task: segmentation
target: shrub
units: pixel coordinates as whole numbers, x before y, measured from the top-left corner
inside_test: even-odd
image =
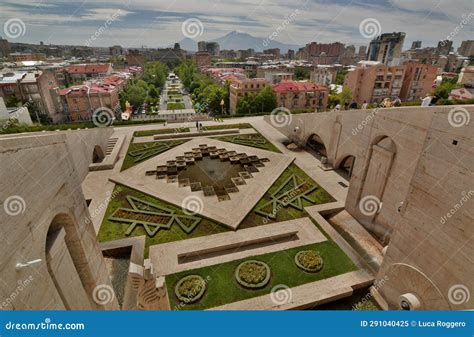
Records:
[[[312,250],[305,250],[297,253],[294,259],[297,266],[301,269],[308,272],[316,272],[320,271],[323,267],[323,260],[318,251]]]
[[[260,261],[254,260],[249,260],[242,263],[236,268],[235,272],[235,276],[238,283],[247,288],[253,288],[251,289],[261,288],[267,285],[270,279],[270,270],[269,266],[265,263]]]
[[[174,289],[176,297],[181,301],[185,303],[193,303],[199,300],[204,294],[207,287],[205,280],[201,276],[197,275],[189,275],[179,280]]]

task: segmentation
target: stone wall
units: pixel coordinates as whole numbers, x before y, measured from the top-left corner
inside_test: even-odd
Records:
[[[24,135],[14,135],[0,138],[0,179],[1,183],[0,196],[0,236],[2,240],[0,247],[0,271],[2,300],[0,304],[4,309],[35,309],[39,310],[52,309],[115,309],[119,307],[115,299],[103,304],[93,299],[94,290],[111,289],[107,272],[91,221],[86,221],[90,216],[81,188],[81,184],[92,158],[92,149],[95,144],[105,144],[110,131],[98,130],[73,131]],[[73,303],[65,304],[64,292],[75,292],[77,289],[64,289],[64,282],[52,278],[53,273],[70,273],[71,280],[79,278],[85,292],[89,297],[82,303]],[[54,234],[64,228],[67,253],[62,243],[61,249],[55,249],[71,259],[62,267],[50,262],[46,254],[54,252],[48,245]],[[31,265],[16,269],[17,264],[36,260],[42,260]]]
[[[352,155],[356,158],[345,206],[347,211],[372,232],[387,232],[388,251],[379,273],[379,280],[390,278],[379,290],[390,308],[399,308],[399,296],[410,290],[420,295],[425,309],[472,308],[472,295],[470,303],[453,306],[448,297],[450,287],[457,284],[469,285],[474,275],[474,268],[468,259],[473,257],[472,242],[473,226],[471,197],[466,197],[473,188],[473,124],[460,123],[454,116],[464,116],[466,121],[474,113],[474,106],[446,106],[441,107],[411,107],[375,110],[356,110],[298,115],[293,115],[284,123],[277,124],[271,116],[265,116],[266,120],[298,144],[303,145],[312,134],[317,134],[326,145],[329,163],[337,169],[345,156]],[[361,210],[361,198],[370,194],[366,191],[381,191],[379,209],[373,216],[367,217]],[[390,163],[376,157],[381,139],[391,139],[394,150]],[[446,215],[452,209],[458,209],[462,197],[470,202],[448,219]],[[376,175],[369,173],[374,162],[379,170]],[[379,168],[384,165],[389,167],[388,174]]]

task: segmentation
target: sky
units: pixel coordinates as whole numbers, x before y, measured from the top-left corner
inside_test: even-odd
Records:
[[[412,40],[422,40],[424,46],[434,46],[437,42],[449,37],[457,48],[463,40],[474,39],[474,0],[468,0],[259,0],[101,0],[91,1],[52,0],[0,0],[0,35],[12,42],[81,45],[104,47],[119,45],[126,47],[158,47],[169,46],[187,36],[199,40],[212,40],[235,30],[248,33],[254,36],[274,39],[280,42],[303,46],[310,41],[323,42],[339,41],[348,44],[367,45],[375,33],[406,31],[405,48],[410,47]]]

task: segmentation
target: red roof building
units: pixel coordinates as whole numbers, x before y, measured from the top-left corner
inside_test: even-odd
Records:
[[[86,121],[91,120],[94,111],[101,108],[106,108],[116,112],[119,107],[119,94],[126,83],[126,79],[124,77],[117,75],[112,75],[103,79],[88,81],[82,84],[59,90],[59,94],[65,111],[68,116],[70,121]]]
[[[57,77],[61,84],[68,86],[75,84],[73,83],[81,82],[95,78],[103,77],[107,76],[111,74],[113,70],[112,65],[108,63],[100,63],[96,64],[81,64],[71,65],[58,70],[57,73]]]
[[[310,82],[304,81],[283,81],[278,84],[274,85],[273,88],[277,96],[277,105],[280,107],[284,107],[290,110],[297,109],[312,111],[321,111],[326,109],[327,107],[329,95],[329,89],[324,86]]]

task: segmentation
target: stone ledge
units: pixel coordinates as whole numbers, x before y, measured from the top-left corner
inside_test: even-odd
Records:
[[[180,241],[151,246],[149,252],[150,259],[153,264],[158,275],[167,275],[179,272],[227,262],[249,257],[283,250],[315,243],[326,241],[326,237],[321,233],[309,218],[300,218],[298,219],[276,223],[240,230],[236,232],[230,232],[222,233]],[[197,252],[194,247],[199,247],[200,251],[211,253],[217,249],[233,249],[236,251],[225,254],[220,253],[212,256],[201,255],[201,259],[188,262],[180,263],[179,257]],[[280,237],[286,235],[295,235],[296,231],[296,239],[288,241],[272,241],[276,237]],[[244,245],[255,241],[260,242],[261,246],[254,244],[250,249]],[[240,251],[235,248],[243,245],[244,247]]]
[[[102,162],[98,163],[91,163],[89,166],[89,171],[112,170],[119,158],[119,155],[124,143],[125,143],[126,136],[124,135],[119,135],[115,138],[117,138],[117,142],[116,142],[112,151],[110,154],[105,156]]]
[[[202,137],[214,135],[240,134],[240,129],[225,129],[223,130],[213,130],[198,132],[177,133],[175,134],[163,134],[155,135],[153,136],[154,140],[159,140],[175,138],[181,138],[198,137]]]

